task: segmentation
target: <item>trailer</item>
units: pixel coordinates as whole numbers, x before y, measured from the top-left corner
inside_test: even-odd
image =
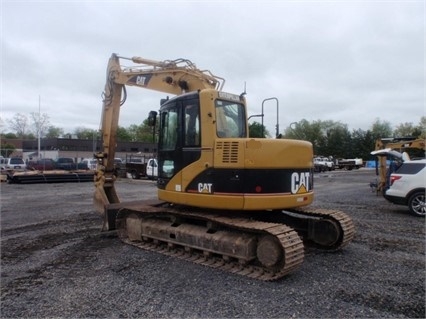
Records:
[[[93,182],[94,178],[94,171],[86,170],[76,170],[72,171],[64,170],[60,170],[42,171],[35,170],[31,171],[17,172],[10,171],[6,172],[2,172],[2,181],[5,175],[8,183],[13,184],[25,184],[48,183],[61,183],[78,182],[76,183],[85,182]]]

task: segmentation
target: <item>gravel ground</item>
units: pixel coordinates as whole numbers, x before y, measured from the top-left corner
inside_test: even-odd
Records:
[[[303,265],[299,270],[276,282],[262,282],[149,252],[121,243],[117,237],[100,232],[101,220],[92,207],[93,184],[87,183],[21,185],[1,183],[1,318],[44,318],[48,317],[77,318],[97,317],[190,318],[333,318],[425,318],[425,219],[409,215],[406,207],[393,205],[371,191],[368,185],[375,177],[373,170],[362,169],[355,171],[336,171],[315,175],[316,198],[313,207],[336,208],[346,212],[353,218],[357,231],[354,241],[340,252],[330,253],[309,249]],[[117,189],[123,201],[156,197],[155,182],[122,179],[117,182]]]

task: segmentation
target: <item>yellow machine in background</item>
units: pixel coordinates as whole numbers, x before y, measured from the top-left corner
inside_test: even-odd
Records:
[[[396,151],[399,153],[408,152],[412,153],[414,149],[421,152],[421,157],[425,156],[425,139],[407,138],[382,138],[376,140],[375,147],[375,151],[372,152],[373,155],[377,155],[377,170],[378,180],[376,185],[376,190],[377,194],[383,194],[386,190],[388,186],[389,182],[388,180],[390,173],[387,167],[387,154],[391,151]],[[386,151],[388,152],[380,152],[381,150]]]
[[[303,260],[303,241],[328,250],[335,250],[344,246],[353,239],[354,229],[351,219],[345,214],[337,211],[310,211],[295,208],[309,205],[313,200],[313,154],[311,142],[297,140],[249,138],[246,101],[243,94],[237,95],[222,91],[224,80],[205,70],[200,70],[191,62],[184,59],[160,62],[136,57],[128,59],[113,54],[109,61],[104,95],[102,121],[103,151],[96,155],[100,163],[95,179],[95,206],[104,218],[104,230],[117,229],[119,235],[124,242],[144,248],[178,256],[185,259],[264,280],[275,280],[298,268]],[[155,128],[158,120],[158,201],[147,201],[121,204],[114,187],[115,178],[113,163],[120,108],[126,97],[125,86],[135,86],[175,95],[175,97],[162,100],[158,116],[156,111],[150,111],[149,119]],[[125,67],[120,66],[120,59],[131,60],[137,66]]]

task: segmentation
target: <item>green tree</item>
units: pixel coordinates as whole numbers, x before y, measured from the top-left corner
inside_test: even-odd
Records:
[[[28,118],[26,115],[20,113],[16,113],[13,118],[8,120],[9,125],[16,134],[17,138],[26,138],[29,129]]]
[[[264,138],[267,136],[269,136],[269,132],[266,130],[265,126],[257,122],[252,122],[254,123],[249,123],[248,127],[249,129],[249,137],[258,138]],[[263,134],[262,136],[262,132],[263,130]]]
[[[375,140],[381,138],[392,137],[393,133],[393,131],[391,125],[388,121],[381,121],[381,120],[377,118],[372,125],[372,127],[371,131]]]
[[[82,127],[77,127],[74,132],[78,139],[93,139],[95,135],[96,137],[97,131],[95,130]]]
[[[153,142],[153,127],[149,125],[149,121],[148,118],[144,120],[142,124],[138,125],[134,124],[129,126],[128,130],[130,135],[131,135],[132,141],[147,142]]]
[[[30,113],[32,121],[32,124],[34,128],[34,134],[36,137],[41,136],[39,137],[44,137],[47,130],[49,126],[49,116],[45,113],[40,113],[32,112]]]
[[[357,157],[362,158],[368,157],[371,151],[374,150],[374,139],[370,131],[365,132],[361,130],[355,130],[352,134],[349,132],[347,124],[330,120],[324,121],[318,120],[311,123],[305,119],[301,121],[294,123],[285,130],[285,137],[305,140],[310,141],[313,145],[315,155],[332,156],[336,158],[353,158]]]
[[[394,137],[410,137],[414,136],[416,128],[411,122],[407,122],[405,123],[401,123],[398,125],[396,127],[393,133]]]
[[[426,136],[426,116],[422,116],[420,119],[419,124],[415,125],[411,122],[399,123],[401,124],[397,125],[393,133],[394,138],[395,137],[408,137],[421,138],[425,138]]]
[[[117,130],[117,140],[120,141],[132,141],[132,137],[128,130],[126,128],[119,126]]]
[[[27,134],[23,137],[23,138],[31,140],[32,139],[36,139],[37,137],[33,134],[35,133],[31,133],[31,132]]]
[[[47,138],[58,138],[64,135],[64,130],[61,128],[53,126],[49,126],[47,129],[45,136]]]
[[[352,136],[351,135],[346,124],[342,124],[338,122],[335,122],[334,125],[327,129],[326,130],[326,138],[327,142],[326,143],[327,147],[322,152],[322,154],[330,156],[331,155],[336,158],[347,158],[351,153]]]
[[[311,142],[316,141],[320,132],[320,130],[316,131],[317,128],[313,127],[315,126],[305,119],[302,119],[301,121],[293,123],[287,128],[285,129],[284,133],[284,137],[294,139],[306,140]]]
[[[11,139],[16,139],[18,138],[15,133],[10,132],[8,133],[2,134],[3,139],[4,138]]]
[[[422,116],[419,123],[415,128],[414,133],[413,131],[413,136],[420,138],[426,139],[426,116]]]
[[[364,130],[359,129],[357,130],[353,130],[352,135],[352,144],[354,157],[362,158],[364,160],[371,159],[375,159],[370,153],[375,149],[375,143],[376,139],[375,139],[371,130],[364,131]],[[350,157],[349,155],[345,157]]]
[[[5,128],[6,126],[3,118],[0,116],[0,134],[3,135],[4,133]]]
[[[284,133],[284,137],[287,138],[305,140],[310,142],[313,144],[314,154],[319,155],[327,155],[322,153],[326,151],[327,146],[326,141],[325,131],[326,124],[319,120],[311,123],[305,119],[301,120],[301,121],[293,123],[289,127],[285,129]]]
[[[1,145],[0,152],[1,156],[5,157],[5,158],[9,156],[15,150],[15,146],[11,144],[7,143],[2,143]]]

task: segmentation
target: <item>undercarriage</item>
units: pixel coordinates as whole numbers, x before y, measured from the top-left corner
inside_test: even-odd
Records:
[[[298,269],[303,262],[305,246],[334,251],[343,247],[351,241],[355,232],[352,220],[345,214],[338,211],[316,210],[269,211],[236,213],[232,211],[232,216],[223,211],[207,210],[172,205],[158,201],[139,201],[123,204],[113,204],[108,208],[104,225],[105,230],[117,229],[118,236],[125,243],[185,260],[237,274],[266,281],[276,280]]]

